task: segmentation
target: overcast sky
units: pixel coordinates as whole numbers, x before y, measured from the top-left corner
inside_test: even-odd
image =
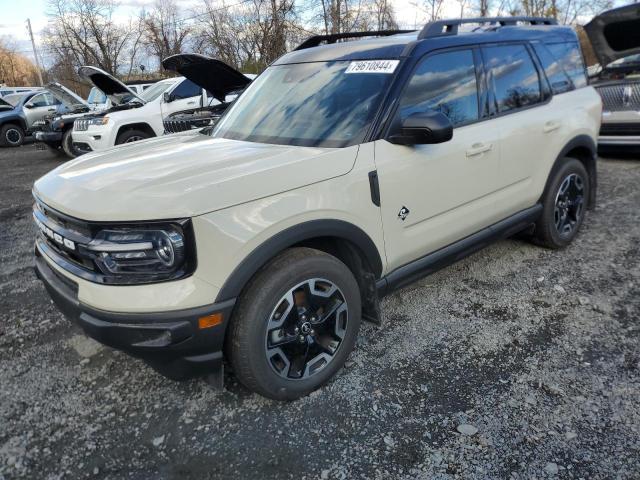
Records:
[[[33,55],[26,27],[26,19],[30,18],[36,42],[40,44],[40,33],[47,23],[46,8],[47,0],[0,0],[0,36],[7,38],[14,42],[18,50],[27,57],[33,59]],[[416,3],[421,6],[424,0],[391,0],[394,6],[397,18],[401,28],[413,28],[425,23],[426,13],[423,8],[416,8]],[[125,19],[138,13],[142,8],[153,4],[155,0],[118,0],[119,7],[116,15],[124,20]],[[460,16],[460,3],[456,0],[445,0],[443,17],[448,18]],[[194,0],[177,0],[178,4],[188,11],[201,2]],[[41,55],[47,64],[47,51],[42,48]],[[623,0],[617,0],[615,4],[624,4],[630,2]]]

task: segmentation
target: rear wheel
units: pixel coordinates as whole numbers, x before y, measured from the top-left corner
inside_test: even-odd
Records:
[[[229,356],[236,378],[248,388],[270,398],[281,400],[292,400],[308,394],[330,380],[344,364],[355,343],[360,324],[361,310],[360,293],[357,283],[350,270],[336,258],[323,252],[307,248],[297,248],[284,251],[257,274],[242,294],[233,317],[227,344]]]
[[[150,136],[148,133],[138,130],[128,130],[124,132],[119,135],[116,141],[116,145],[138,141],[150,138]]]
[[[540,245],[556,249],[565,247],[575,238],[584,220],[590,188],[588,173],[581,162],[572,158],[565,158],[561,167],[553,174],[553,178],[543,196],[543,213],[536,223],[535,238]]]
[[[18,125],[12,124],[8,124],[3,126],[0,130],[0,145],[4,147],[17,147],[23,144],[25,136],[25,131]]]

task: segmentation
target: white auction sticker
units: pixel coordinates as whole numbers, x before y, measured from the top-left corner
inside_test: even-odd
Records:
[[[399,63],[399,60],[371,60],[369,61],[354,61],[350,63],[345,72],[346,74],[365,73],[375,73],[390,74],[394,72]]]

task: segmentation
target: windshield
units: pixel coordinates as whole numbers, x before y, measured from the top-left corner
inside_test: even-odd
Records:
[[[25,94],[11,94],[3,97],[3,100],[15,107],[17,105],[21,102],[21,100],[27,95]]]
[[[154,100],[175,83],[175,81],[162,81],[155,84],[143,91],[139,96],[141,98],[147,102],[153,101]],[[136,101],[135,97],[133,100]]]
[[[346,72],[350,64],[361,62],[334,61],[273,66],[260,75],[237,100],[232,108],[213,132],[213,136],[244,141],[302,146],[345,147],[362,142],[378,107],[379,101],[392,76],[388,73],[360,72],[355,67]]]
[[[96,87],[93,87],[90,91],[87,99],[87,103],[96,105],[103,104],[107,103],[107,98],[105,94],[100,90]]]

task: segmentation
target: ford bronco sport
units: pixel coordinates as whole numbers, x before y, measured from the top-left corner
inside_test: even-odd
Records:
[[[92,338],[141,358],[170,379],[206,374],[211,382],[220,382],[224,358],[237,378],[250,389],[273,399],[296,399],[323,385],[340,370],[354,346],[362,318],[380,323],[379,297],[475,251],[492,241],[524,231],[549,249],[566,247],[575,237],[596,197],[596,142],[601,118],[601,99],[587,81],[575,31],[544,18],[511,18],[435,21],[414,33],[373,32],[317,36],[278,60],[252,82],[214,128],[166,136],[90,154],[54,169],[35,183],[33,215],[39,231],[35,247],[37,272],[57,305]],[[573,54],[561,59],[553,54],[557,44]],[[473,32],[463,32],[467,22],[479,25]],[[375,38],[343,41],[361,35]]]

